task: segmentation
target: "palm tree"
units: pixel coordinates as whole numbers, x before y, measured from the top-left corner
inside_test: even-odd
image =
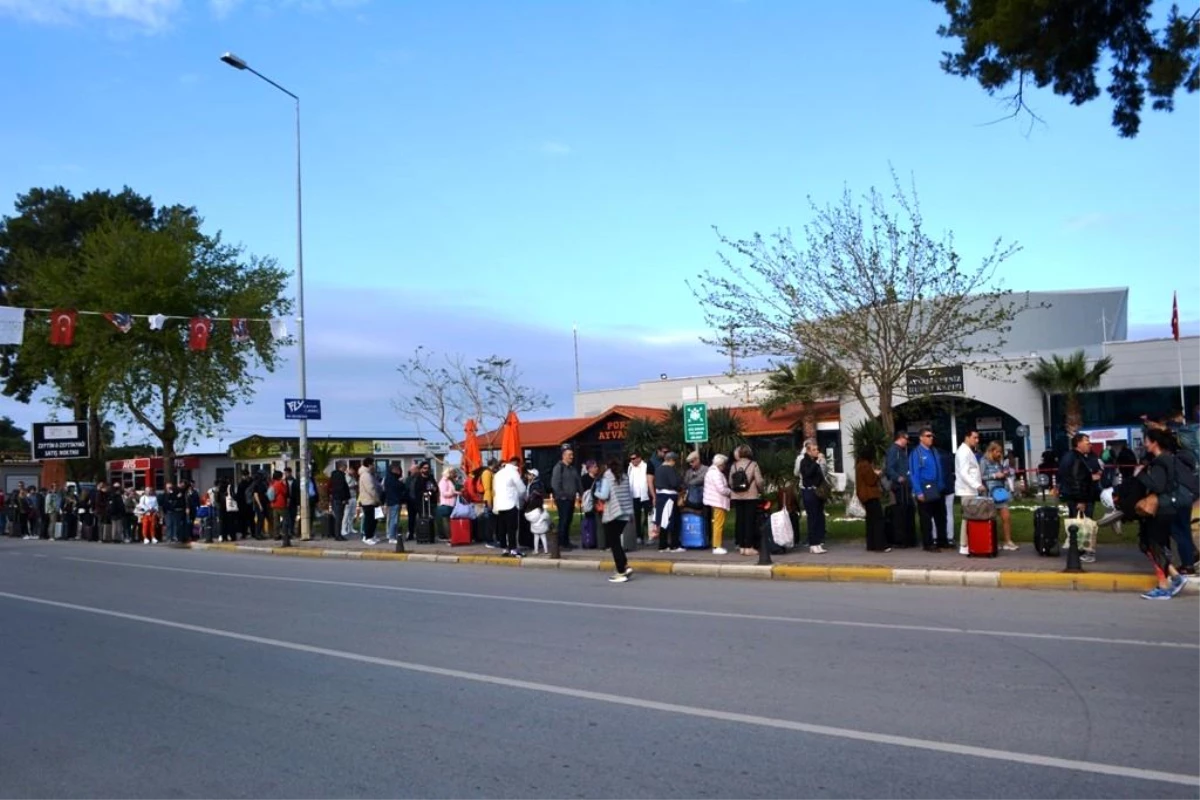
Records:
[[[733,413],[728,407],[709,409],[708,416],[708,426],[709,440],[703,448],[709,461],[713,455],[720,453],[730,455],[735,448],[746,443],[741,418]]]
[[[672,403],[666,410],[667,417],[660,423],[661,433],[661,438],[659,443],[678,453],[682,453],[685,446],[685,437],[682,406]]]
[[[1065,396],[1066,414],[1065,426],[1068,434],[1073,436],[1083,423],[1079,394],[1099,387],[1102,378],[1112,367],[1112,359],[1108,355],[1098,360],[1088,369],[1086,353],[1081,348],[1066,358],[1054,354],[1051,361],[1039,357],[1038,364],[1024,377],[1037,389],[1048,394],[1061,394]]]
[[[812,359],[795,359],[791,364],[777,364],[762,385],[767,395],[759,402],[759,408],[768,418],[788,407],[799,405],[803,407],[803,433],[805,439],[816,438],[816,423],[814,407],[817,401],[828,396],[840,394],[846,384],[845,374],[842,369]]]
[[[889,437],[885,428],[881,421],[877,419],[866,419],[852,426],[850,430],[851,445],[855,459],[864,458],[874,464],[879,464],[889,445]]]
[[[637,453],[645,459],[649,458],[663,440],[663,431],[662,426],[659,422],[645,418],[637,417],[629,420],[625,433],[625,443],[627,456]]]

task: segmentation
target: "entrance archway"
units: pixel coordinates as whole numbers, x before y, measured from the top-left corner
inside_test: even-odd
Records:
[[[1027,460],[1031,456],[1028,430],[1023,437],[1019,435],[1020,421],[1000,408],[970,397],[946,395],[910,400],[893,408],[896,430],[909,430],[910,436],[927,424],[934,432],[936,442],[939,449],[955,451],[967,429],[977,429],[980,433],[980,453],[991,440],[1000,440],[1005,453],[1011,450],[1018,460],[1021,469],[1025,469]]]

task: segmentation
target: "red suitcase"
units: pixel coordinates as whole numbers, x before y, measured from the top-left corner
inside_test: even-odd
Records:
[[[450,519],[450,546],[468,545],[472,544],[472,521],[468,519]]]
[[[998,553],[998,539],[995,520],[966,520],[967,534],[968,555],[972,557],[996,557]]]

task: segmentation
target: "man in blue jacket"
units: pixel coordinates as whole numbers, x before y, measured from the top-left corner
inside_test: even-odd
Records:
[[[909,473],[920,519],[923,548],[929,552],[942,552],[936,543],[948,542],[948,531],[946,523],[945,504],[942,488],[944,482],[939,456],[933,445],[933,432],[929,427],[921,428],[918,445],[909,456]],[[936,526],[936,541],[933,533]]]
[[[909,469],[908,432],[904,430],[896,430],[893,445],[888,448],[885,458],[884,475],[889,483],[894,502],[891,507],[893,527],[890,545],[903,548],[913,547],[915,543],[913,512],[913,497]]]

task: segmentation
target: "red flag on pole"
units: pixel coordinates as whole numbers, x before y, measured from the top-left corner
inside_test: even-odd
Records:
[[[212,320],[205,317],[195,317],[190,320],[189,331],[189,346],[192,351],[203,351],[207,349],[208,341],[212,326]]]
[[[65,347],[72,347],[77,317],[77,311],[69,309],[53,309],[50,315],[51,326],[49,343],[54,346]]]
[[[1173,307],[1171,321],[1171,325],[1172,335],[1175,341],[1179,341],[1180,337],[1179,319],[1177,301],[1177,293],[1173,293]]]

